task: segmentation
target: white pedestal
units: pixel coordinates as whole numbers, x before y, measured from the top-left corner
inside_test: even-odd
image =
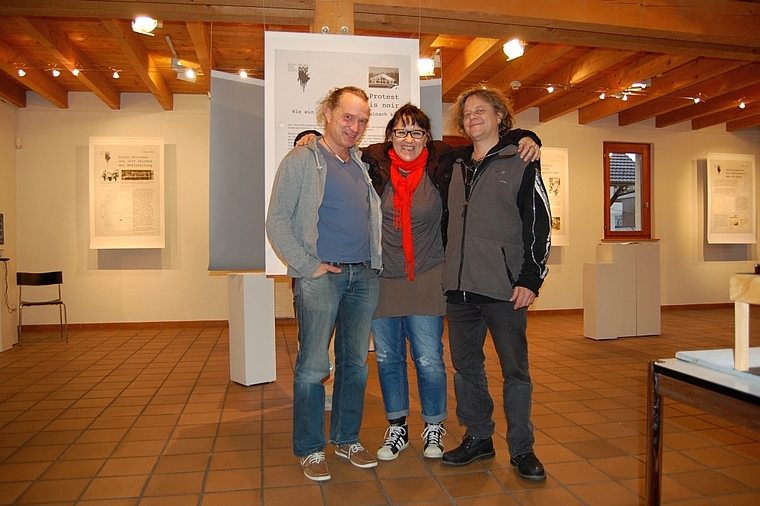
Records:
[[[230,357],[230,377],[232,381],[248,386],[276,380],[275,330],[274,305],[274,281],[263,273],[253,273],[249,274],[229,274],[229,335]]]
[[[584,336],[593,339],[614,339],[618,337],[656,335],[660,334],[660,287],[659,264],[659,244],[655,242],[645,243],[608,243],[597,245],[596,262],[584,264],[583,278],[584,320]]]

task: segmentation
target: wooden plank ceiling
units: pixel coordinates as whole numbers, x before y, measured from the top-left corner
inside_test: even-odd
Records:
[[[121,93],[151,93],[164,109],[172,110],[174,94],[203,94],[208,92],[210,69],[235,73],[244,68],[251,77],[264,78],[264,31],[317,32],[325,25],[332,34],[344,28],[350,34],[419,39],[421,56],[441,59],[435,76],[442,78],[445,102],[452,102],[465,87],[488,81],[511,95],[517,113],[536,106],[542,123],[575,111],[582,125],[616,114],[620,126],[649,121],[661,128],[688,122],[693,130],[723,124],[728,132],[760,126],[760,0],[580,0],[564,2],[549,0],[507,0],[475,4],[458,0],[149,0],[2,0],[0,8],[0,98],[18,107],[26,106],[26,91],[32,90],[59,108],[67,108],[69,91],[92,91],[111,109],[119,109]],[[151,37],[131,31],[131,20],[138,15],[149,15],[163,22]],[[201,71],[194,84],[180,79],[172,66],[171,44],[184,65]],[[502,45],[513,37],[527,42],[524,56],[507,62]],[[632,85],[643,82],[649,86],[633,93]]]

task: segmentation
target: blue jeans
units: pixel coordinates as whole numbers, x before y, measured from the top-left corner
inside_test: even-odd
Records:
[[[443,317],[417,315],[413,316],[380,318],[372,321],[372,331],[374,338],[379,377],[387,419],[393,419],[409,415],[409,390],[406,360],[407,356],[406,339],[410,344],[411,354],[417,373],[418,388],[422,410],[422,419],[428,423],[439,423],[446,419],[447,391],[445,366],[443,360]]]
[[[534,431],[530,420],[532,385],[529,373],[527,338],[527,307],[514,311],[512,302],[498,302],[481,304],[469,303],[447,304],[447,314],[452,362],[455,369],[454,382],[459,423],[467,427],[466,434],[476,438],[484,438],[492,435],[495,427],[493,420],[494,403],[489,393],[484,365],[485,357],[483,350],[487,328],[490,332],[500,361],[503,380],[503,402],[507,423],[507,442],[512,457],[533,451]]]
[[[330,431],[330,443],[342,446],[358,442],[358,436],[363,414],[364,396],[368,371],[366,361],[369,345],[371,322],[378,300],[378,281],[376,272],[366,264],[340,266],[342,273],[327,273],[316,278],[297,278],[294,294],[297,314],[299,347],[294,373],[293,428],[292,441],[295,455],[301,458],[325,448],[325,390],[322,382],[329,374],[328,343],[335,328],[335,370]]]

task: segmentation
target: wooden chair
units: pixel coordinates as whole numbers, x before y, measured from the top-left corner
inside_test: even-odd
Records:
[[[18,339],[19,343],[21,342],[22,326],[22,311],[24,307],[29,306],[56,305],[59,307],[59,313],[61,337],[68,341],[68,332],[66,306],[61,297],[61,286],[63,282],[62,270],[42,273],[17,272],[16,278],[19,291],[19,306]],[[49,285],[57,285],[58,293],[57,298],[38,300],[26,300],[23,293],[29,293],[22,291],[23,287],[36,286],[46,286]]]

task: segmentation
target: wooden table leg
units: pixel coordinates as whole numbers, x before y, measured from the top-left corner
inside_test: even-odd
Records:
[[[659,506],[661,498],[662,462],[662,420],[663,400],[657,389],[658,378],[654,370],[654,361],[650,361],[648,365],[647,382],[647,426],[645,502],[646,506]]]

